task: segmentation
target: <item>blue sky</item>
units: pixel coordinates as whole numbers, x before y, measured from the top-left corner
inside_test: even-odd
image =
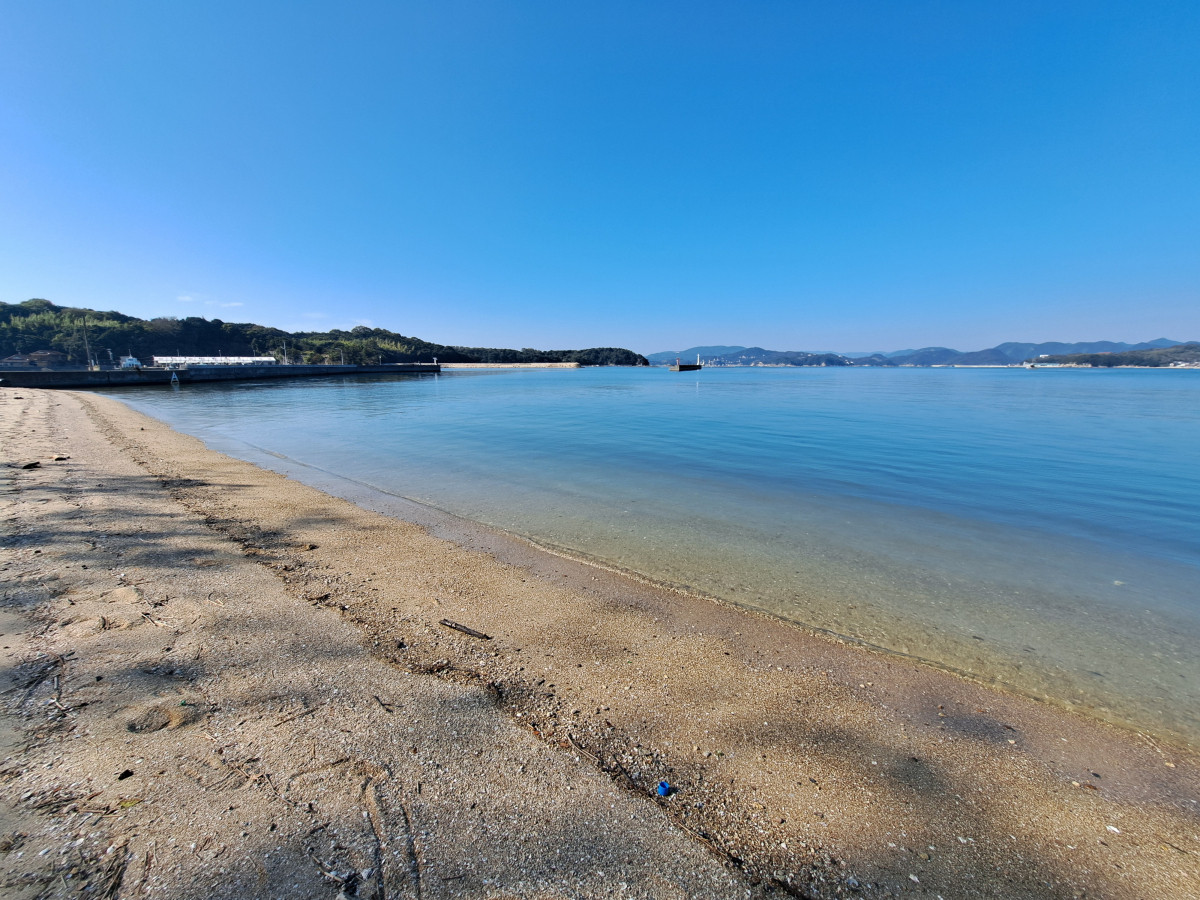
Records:
[[[499,2],[6,2],[0,21],[0,301],[36,298],[139,315],[195,315],[312,331],[367,323],[442,343],[547,348],[618,345],[645,352],[718,342],[788,349],[886,350],[932,344],[975,350],[1007,340],[1200,339],[1200,2],[1002,2]]]

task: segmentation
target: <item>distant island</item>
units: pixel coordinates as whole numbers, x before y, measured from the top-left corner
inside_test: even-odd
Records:
[[[1009,342],[984,350],[966,352],[940,347],[868,353],[840,353],[829,351],[782,351],[751,347],[720,345],[692,347],[684,350],[652,353],[646,356],[651,365],[670,365],[677,358],[691,359],[699,355],[706,366],[860,366],[893,367],[1063,365],[1108,367],[1123,366],[1166,367],[1200,365],[1200,344],[1161,339],[1135,344],[1105,341],[1069,343],[1055,342],[1033,343]]]
[[[32,299],[18,304],[0,303],[0,360],[48,351],[67,365],[87,365],[90,359],[105,364],[117,362],[124,355],[148,358],[155,356],[214,356],[275,357],[278,361],[310,364],[341,363],[352,365],[425,362],[468,363],[533,363],[574,362],[584,365],[649,366],[645,357],[623,348],[602,347],[576,350],[554,350],[487,348],[440,345],[383,329],[358,326],[349,331],[291,332],[250,323],[228,323],[218,319],[162,317],[145,320],[111,311],[58,306],[44,299]]]
[[[1097,367],[1200,367],[1200,344],[1196,341],[1159,349],[1140,349],[1123,352],[1105,353],[1082,353],[1042,356],[1035,361],[1039,364]]]

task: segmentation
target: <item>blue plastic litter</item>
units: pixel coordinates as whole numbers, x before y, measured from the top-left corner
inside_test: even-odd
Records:
[[[665,797],[671,793],[671,787],[668,782],[664,781],[658,784],[657,791],[658,796]]]

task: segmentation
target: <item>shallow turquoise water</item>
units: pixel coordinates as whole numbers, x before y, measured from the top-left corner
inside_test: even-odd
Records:
[[[359,496],[364,484],[658,580],[746,605],[1120,721],[1200,742],[1200,371],[960,369],[707,369],[697,373],[608,368],[576,370],[483,370],[399,379],[326,379],[122,391],[113,395],[222,451],[331,486]]]

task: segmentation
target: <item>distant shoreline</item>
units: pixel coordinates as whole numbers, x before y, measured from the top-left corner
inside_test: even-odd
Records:
[[[1070,364],[1007,364],[952,364],[882,366],[878,365],[800,365],[773,363],[728,364],[712,362],[704,362],[704,369],[746,368],[813,369],[820,368],[897,370],[924,369],[1038,369],[1109,370],[1114,369],[1173,370],[1200,369],[1200,363],[1185,365],[1143,366],[1122,365],[1118,366],[1101,366]],[[667,368],[669,366],[655,363],[650,368]]]

